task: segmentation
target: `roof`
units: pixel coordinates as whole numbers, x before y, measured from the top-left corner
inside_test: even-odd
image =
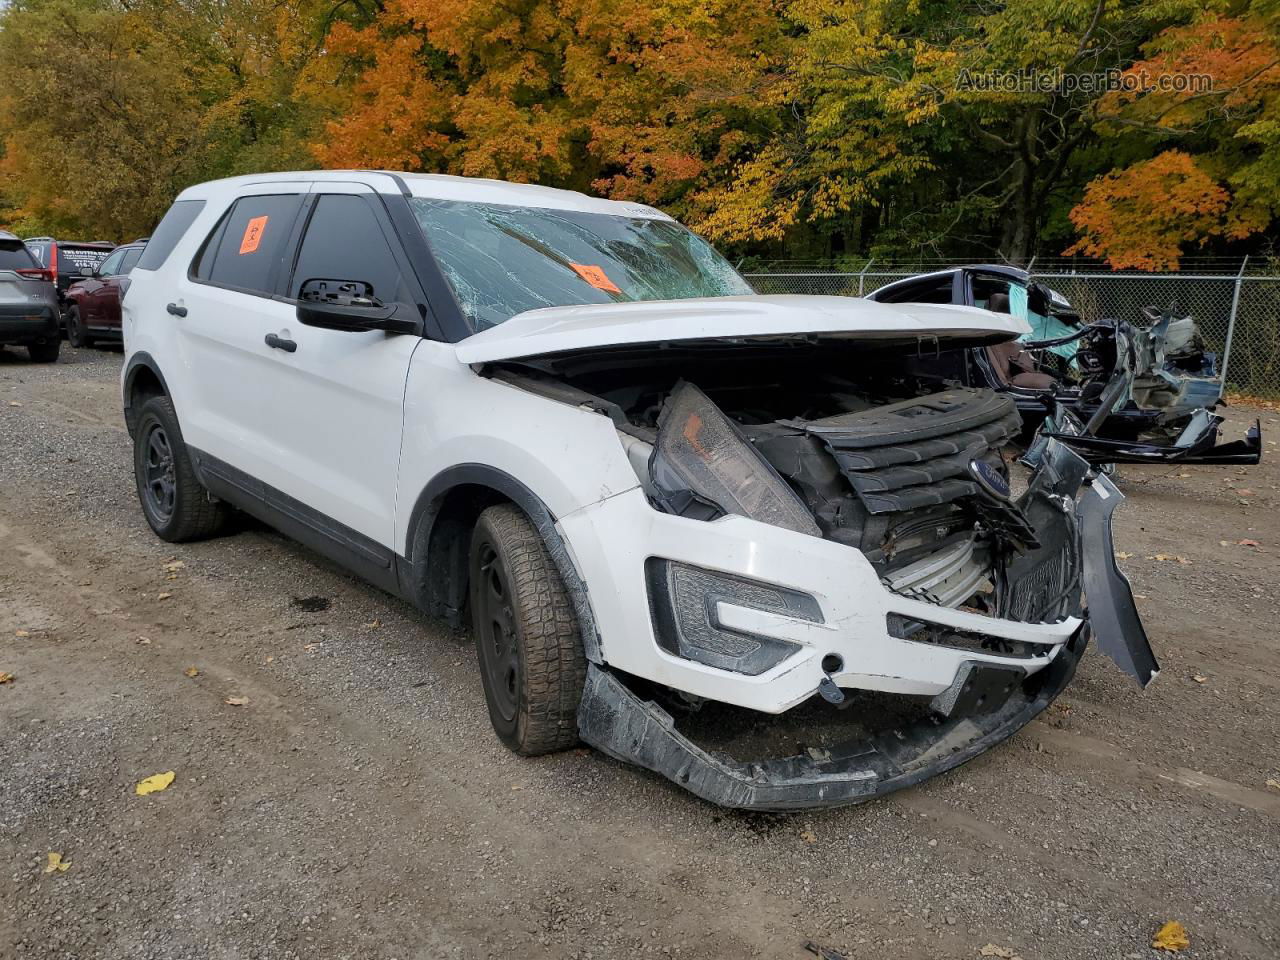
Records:
[[[524,183],[516,183],[490,179],[431,174],[368,170],[314,170],[255,174],[198,184],[183,191],[177,199],[211,199],[217,196],[233,196],[242,188],[261,184],[284,183],[305,184],[331,182],[363,182],[379,193],[399,194],[406,189],[413,197],[550,209],[620,216],[670,220],[666,214],[645,204],[607,200],[572,191]]]

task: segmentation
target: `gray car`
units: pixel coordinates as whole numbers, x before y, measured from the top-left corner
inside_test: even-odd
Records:
[[[39,265],[23,242],[12,233],[0,230],[0,346],[12,344],[26,346],[32,361],[49,363],[57,361],[60,345],[58,293],[49,270]]]

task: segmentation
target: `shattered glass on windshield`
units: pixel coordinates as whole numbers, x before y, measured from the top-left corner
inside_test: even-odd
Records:
[[[750,286],[710,245],[674,221],[562,210],[415,198],[409,202],[464,313],[476,331],[497,325],[522,312],[543,307],[752,294]]]

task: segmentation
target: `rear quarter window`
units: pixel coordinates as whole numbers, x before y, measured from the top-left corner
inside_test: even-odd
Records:
[[[204,207],[205,200],[178,200],[171,206],[153,232],[137,265],[139,269],[150,270],[159,269]]]

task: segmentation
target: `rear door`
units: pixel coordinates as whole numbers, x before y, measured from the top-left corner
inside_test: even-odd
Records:
[[[116,270],[123,261],[126,253],[125,248],[120,247],[113,251],[97,265],[98,274],[91,278],[80,278],[76,299],[80,313],[82,323],[87,326],[101,326],[103,310],[101,295],[104,285],[104,278]]]
[[[276,182],[248,188],[229,205],[199,249],[185,275],[177,268],[172,300],[164,306],[176,332],[174,338],[185,387],[181,414],[184,439],[189,445],[264,482],[279,486],[289,473],[281,454],[279,422],[273,405],[276,394],[276,353],[264,343],[266,335],[292,322],[293,307],[274,296],[283,260],[308,183]]]
[[[114,268],[110,275],[104,275],[102,286],[96,294],[99,325],[116,330],[121,327],[121,301],[129,281],[129,275],[138,262],[144,248],[140,246],[131,246],[126,248],[122,259]]]
[[[287,495],[384,547],[393,546],[396,477],[400,450],[403,400],[410,358],[421,340],[418,336],[389,334],[381,331],[347,332],[305,326],[297,322],[292,310],[303,282],[316,278],[371,283],[374,297],[397,306],[403,316],[419,320],[422,294],[378,195],[365,184],[324,182],[316,184],[304,213],[304,225],[284,295],[291,305],[273,330],[281,342],[295,348],[269,350],[273,438],[283,477],[278,485]]]

